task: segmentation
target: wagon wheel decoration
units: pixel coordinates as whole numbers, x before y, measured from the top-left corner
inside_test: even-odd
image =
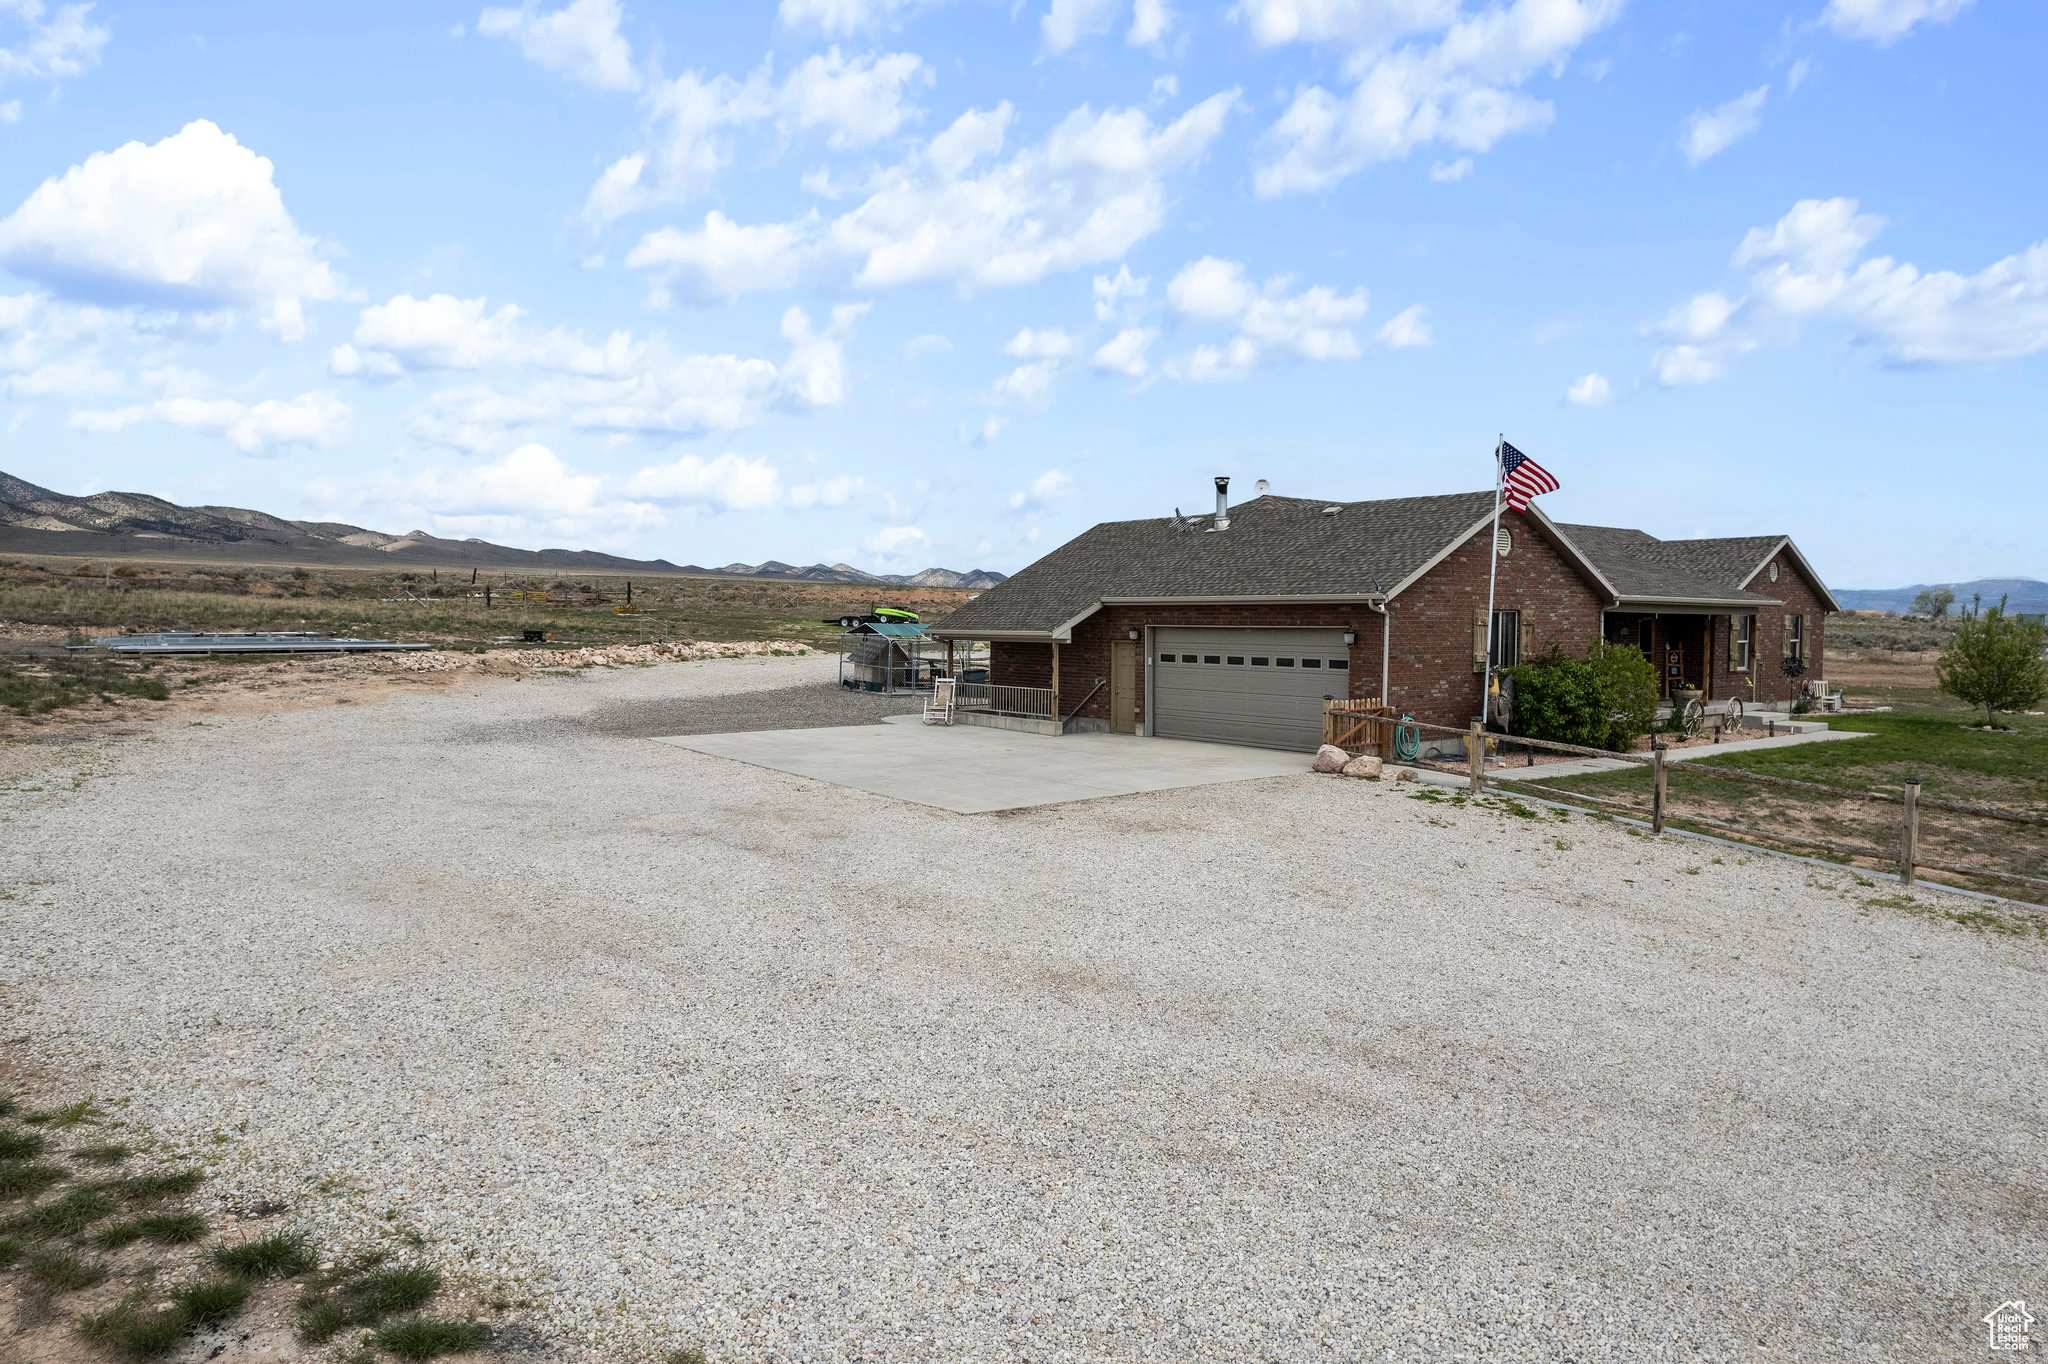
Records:
[[[1723,719],[1725,728],[1736,729],[1741,728],[1744,711],[1744,705],[1740,698],[1730,698],[1727,703]]]
[[[1697,738],[1704,731],[1706,720],[1706,710],[1703,701],[1696,698],[1686,703],[1682,716],[1682,725],[1685,736],[1689,739]]]

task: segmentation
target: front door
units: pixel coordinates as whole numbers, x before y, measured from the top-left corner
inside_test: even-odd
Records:
[[[1111,681],[1111,728],[1114,733],[1135,734],[1137,679],[1137,643],[1129,640],[1112,640]]]

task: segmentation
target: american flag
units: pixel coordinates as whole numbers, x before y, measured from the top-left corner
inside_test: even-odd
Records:
[[[1560,485],[1554,476],[1503,439],[1500,449],[1502,484],[1508,506],[1516,512],[1526,512],[1532,498],[1558,489]]]

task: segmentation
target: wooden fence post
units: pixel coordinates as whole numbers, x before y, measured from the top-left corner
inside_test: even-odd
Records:
[[[1917,800],[1921,779],[1916,775],[1907,778],[1904,789],[1900,876],[1902,887],[1911,888],[1915,883],[1917,848]]]
[[[1662,834],[1664,827],[1667,792],[1666,745],[1661,742],[1654,742],[1652,748],[1653,783],[1652,802],[1652,829],[1654,834]]]
[[[1476,798],[1484,794],[1484,739],[1480,721],[1475,719],[1470,722],[1470,730],[1466,739],[1469,759],[1470,777],[1470,794]]]

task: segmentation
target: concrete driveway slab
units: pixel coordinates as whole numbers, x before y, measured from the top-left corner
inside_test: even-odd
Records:
[[[655,741],[962,814],[972,814],[1306,772],[1310,756],[1188,741],[1101,734],[1047,736],[960,725],[950,727],[889,723],[878,725],[663,737]]]

